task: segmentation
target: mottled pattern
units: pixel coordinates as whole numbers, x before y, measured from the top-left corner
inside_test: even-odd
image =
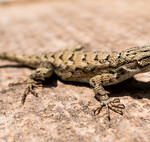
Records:
[[[0,58],[18,62],[24,65],[35,68],[37,70],[34,70],[27,80],[27,87],[25,91],[22,99],[22,103],[24,103],[27,95],[30,91],[33,95],[37,96],[36,92],[33,90],[34,88],[42,85],[41,83],[47,78],[51,77],[54,73],[58,76],[65,81],[71,81],[84,82],[88,83],[92,86],[95,93],[95,97],[101,102],[101,106],[96,109],[95,113],[98,114],[101,110],[103,106],[107,106],[108,118],[110,119],[109,113],[109,109],[110,109],[120,114],[123,114],[121,110],[125,108],[123,104],[121,104],[119,99],[109,99],[109,92],[105,91],[104,86],[116,84],[131,77],[137,73],[146,72],[150,70],[150,46],[146,46],[136,47],[120,52],[122,53],[110,52],[86,52],[81,51],[82,46],[78,46],[64,51],[59,51],[55,53],[51,53],[43,55],[38,56],[19,55],[7,53],[0,53]]]

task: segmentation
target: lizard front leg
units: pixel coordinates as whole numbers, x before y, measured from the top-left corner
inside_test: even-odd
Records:
[[[105,105],[107,109],[108,118],[110,121],[110,115],[109,110],[111,109],[113,111],[122,115],[123,114],[122,109],[123,109],[126,107],[122,104],[121,104],[119,99],[115,99],[113,100],[109,98],[108,94],[111,94],[103,88],[103,85],[106,85],[110,83],[111,82],[115,82],[116,78],[116,75],[108,73],[100,75],[98,75],[92,78],[91,78],[89,82],[91,86],[92,86],[95,93],[95,95],[96,99],[100,101],[101,102],[101,106],[97,108],[94,112],[95,114],[99,114],[101,110]]]
[[[24,92],[22,99],[22,104],[24,104],[26,98],[29,93],[31,93],[35,96],[37,97],[37,94],[34,89],[35,87],[39,87],[42,86],[42,81],[46,80],[45,79],[45,78],[49,78],[53,73],[53,68],[51,64],[45,63],[46,64],[41,64],[43,65],[32,72],[32,73],[28,78],[26,82],[27,84],[27,86]]]

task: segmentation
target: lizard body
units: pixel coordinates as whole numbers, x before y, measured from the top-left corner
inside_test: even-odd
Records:
[[[59,51],[54,53],[50,53],[42,55],[35,55],[31,56],[25,55],[19,55],[7,53],[0,53],[0,59],[6,59],[12,61],[18,62],[22,64],[36,69],[32,73],[27,80],[27,87],[25,91],[22,100],[23,104],[27,95],[30,91],[33,95],[37,96],[34,90],[34,86],[35,87],[41,86],[42,81],[46,78],[51,77],[54,73],[58,76],[65,81],[71,81],[84,82],[88,83],[92,86],[95,93],[95,97],[101,102],[101,106],[95,110],[96,114],[100,113],[103,106],[107,106],[108,116],[109,118],[109,109],[110,109],[122,115],[122,109],[126,108],[121,104],[119,99],[113,99],[115,100],[110,99],[108,95],[109,93],[102,87],[105,86],[116,84],[125,80],[135,75],[135,74],[150,71],[150,46],[144,46],[131,48],[126,50],[119,53],[115,52],[93,52],[81,51],[82,47],[78,46],[69,50]]]

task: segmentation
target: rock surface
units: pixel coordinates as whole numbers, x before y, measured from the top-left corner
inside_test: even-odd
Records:
[[[31,95],[28,96],[25,104],[21,106],[21,97],[26,85],[20,85],[12,87],[7,86],[10,83],[25,80],[27,76],[31,73],[31,69],[26,68],[14,63],[0,60],[0,141],[15,142],[25,142],[29,141],[36,142],[62,142],[66,141],[99,142],[99,141],[106,142],[150,142],[150,73],[139,74],[134,77],[137,80],[131,79],[115,86],[105,87],[110,91],[114,97],[120,97],[121,101],[125,104],[126,108],[123,117],[111,111],[111,121],[109,122],[106,117],[106,112],[104,108],[100,115],[94,116],[93,111],[100,104],[94,98],[94,94],[91,88],[85,84],[74,83],[70,84],[61,81],[55,76],[45,83],[44,88],[38,88],[37,91],[40,97],[36,98]],[[0,51],[11,52],[21,54],[39,54],[54,51],[79,44],[86,45],[86,50],[119,51],[135,46],[150,44],[150,17],[149,13],[150,5],[150,0],[138,0],[134,1],[128,0],[93,0],[55,0],[38,0],[28,1],[18,0],[8,1],[0,0]]]

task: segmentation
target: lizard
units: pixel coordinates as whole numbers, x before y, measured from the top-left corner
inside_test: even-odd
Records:
[[[107,113],[108,118],[110,119],[110,110],[123,115],[123,111],[125,108],[124,104],[121,103],[119,98],[114,98],[110,97],[110,93],[103,88],[106,86],[117,84],[127,79],[132,77],[136,74],[150,71],[150,45],[144,46],[130,48],[121,52],[104,52],[98,51],[94,52],[90,51],[83,51],[81,46],[77,46],[73,48],[62,51],[58,51],[54,53],[43,54],[39,55],[18,55],[4,52],[0,53],[0,59],[4,59],[17,62],[23,65],[34,68],[30,76],[27,78],[26,83],[27,86],[23,94],[22,99],[22,104],[24,104],[27,96],[30,93],[37,97],[38,96],[35,90],[36,87],[42,86],[42,82],[47,78],[50,78],[54,73],[60,78],[65,81],[85,82],[90,84],[95,94],[95,98],[100,102],[100,106],[94,110],[94,114],[98,115],[103,107],[106,107]]]

